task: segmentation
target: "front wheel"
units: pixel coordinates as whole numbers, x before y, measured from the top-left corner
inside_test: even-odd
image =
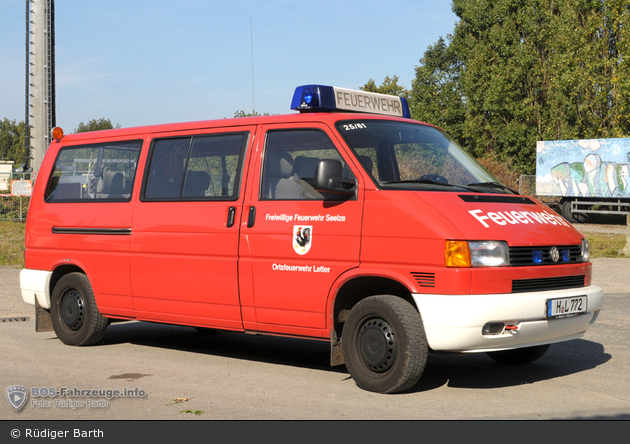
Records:
[[[102,339],[108,324],[107,318],[103,317],[98,310],[91,285],[87,277],[81,273],[71,273],[62,277],[55,286],[51,298],[51,317],[54,330],[58,337],[64,344],[77,346],[90,345],[97,343]]]
[[[530,363],[535,361],[542,357],[546,353],[550,346],[549,344],[544,345],[508,350],[493,352],[489,352],[486,354],[498,363],[510,365],[521,365]]]
[[[366,390],[381,393],[394,393],[408,389],[417,383],[425,368],[428,354],[428,345],[420,315],[410,303],[398,297],[386,295],[370,296],[356,304],[349,313],[344,325],[342,335],[342,349],[347,369],[357,385]]]

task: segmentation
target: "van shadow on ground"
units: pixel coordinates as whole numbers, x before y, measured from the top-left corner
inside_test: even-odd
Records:
[[[524,385],[557,378],[581,372],[595,368],[611,360],[611,355],[605,352],[602,344],[581,339],[569,341],[552,345],[544,356],[535,362],[524,365],[505,365],[497,363],[484,353],[480,353],[461,355],[451,355],[431,354],[422,378],[413,390],[418,391],[430,390],[446,384],[450,387],[474,389],[491,389]]]
[[[223,332],[202,333],[190,327],[138,322],[114,323],[109,326],[101,346],[128,343],[145,346],[163,348],[210,355],[343,373],[347,373],[345,366],[329,367],[330,348],[327,342],[302,339]],[[604,352],[604,345],[581,339],[552,345],[546,354],[536,362],[521,366],[500,365],[484,354],[448,355],[431,353],[422,378],[408,393],[428,391],[444,386],[474,389],[489,389],[524,385],[586,371],[606,363],[611,359],[611,355]]]

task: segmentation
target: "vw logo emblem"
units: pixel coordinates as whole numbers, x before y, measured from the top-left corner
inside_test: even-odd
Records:
[[[560,256],[559,254],[559,250],[555,246],[550,249],[550,254],[551,258],[554,263],[559,261]]]

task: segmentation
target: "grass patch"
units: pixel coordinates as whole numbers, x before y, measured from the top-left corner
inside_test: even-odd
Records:
[[[188,410],[183,410],[179,412],[182,413],[187,413],[185,414],[191,413],[197,415],[201,415],[205,412],[200,410],[196,410],[186,409]]]
[[[591,254],[591,258],[623,258],[628,257],[621,253],[626,244],[626,236],[622,234],[600,233],[591,233],[586,235],[589,242]]]
[[[24,267],[24,257],[23,253],[24,249],[25,223],[21,222],[0,221],[0,265],[12,265],[20,267]]]

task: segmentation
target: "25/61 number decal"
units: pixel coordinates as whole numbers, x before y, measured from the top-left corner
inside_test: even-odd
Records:
[[[359,129],[365,129],[368,127],[363,123],[357,123],[353,124],[346,124],[342,125],[342,127],[345,131],[349,131]]]

